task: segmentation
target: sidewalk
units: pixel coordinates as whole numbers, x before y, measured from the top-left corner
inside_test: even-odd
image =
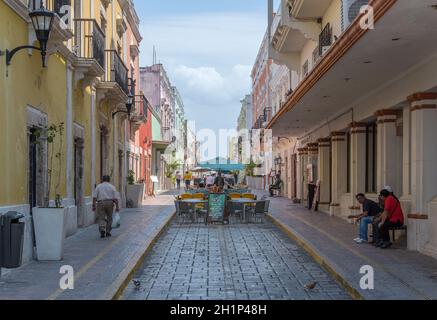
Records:
[[[118,293],[120,288],[125,285],[126,280],[134,271],[141,259],[174,214],[173,194],[169,192],[147,200],[142,208],[123,210],[121,214],[121,228],[113,231],[113,238],[101,239],[96,225],[80,231],[72,237],[66,240],[64,248],[64,260],[60,262],[42,262],[34,261],[8,273],[0,279],[0,300],[43,300],[47,299],[74,300],[106,300],[114,298]],[[62,291],[59,286],[59,282],[62,276],[59,272],[62,265],[71,265],[74,269],[75,277],[74,290]]]
[[[271,198],[270,216],[286,233],[297,241],[340,282],[344,285],[355,298],[377,300],[386,299],[412,299],[416,300],[431,299],[437,299],[437,260],[419,253],[406,250],[405,243],[396,243],[393,248],[386,250],[378,249],[366,244],[359,245],[352,241],[357,235],[357,227],[348,223],[341,219],[318,212],[311,212],[299,205],[294,204],[291,200],[283,198]],[[359,269],[365,265],[369,265],[374,268],[375,276],[375,289],[371,291],[360,289],[360,282],[362,276]],[[265,195],[260,190],[259,196]]]

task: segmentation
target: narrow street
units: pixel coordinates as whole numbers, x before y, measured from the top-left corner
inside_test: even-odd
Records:
[[[162,235],[151,252],[146,258],[142,267],[134,278],[142,283],[139,289],[131,282],[122,299],[137,300],[267,300],[350,299],[349,295],[310,257],[281,231],[270,222],[258,225],[247,225],[239,224],[206,226],[202,224],[181,226],[174,221],[167,231]],[[305,286],[317,282],[317,286],[312,290],[306,290]]]

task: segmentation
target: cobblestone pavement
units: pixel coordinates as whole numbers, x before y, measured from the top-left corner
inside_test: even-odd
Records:
[[[262,225],[241,225],[219,226],[191,225],[180,226],[175,221],[161,237],[134,278],[141,281],[140,289],[135,289],[133,283],[129,284],[122,299],[137,300],[208,300],[212,299],[239,300],[272,300],[345,299],[351,298],[315,261],[269,221]],[[306,284],[319,282],[314,290],[309,291],[304,288]]]

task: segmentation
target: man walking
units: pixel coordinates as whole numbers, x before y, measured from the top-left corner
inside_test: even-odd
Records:
[[[94,192],[93,201],[93,211],[96,212],[97,210],[97,217],[101,238],[111,237],[112,225],[113,220],[112,218],[114,206],[115,203],[117,213],[119,210],[119,205],[116,188],[110,183],[110,176],[103,176],[103,182],[97,186]]]
[[[179,171],[177,171],[176,174],[176,180],[177,186],[177,190],[180,190],[181,188],[181,183],[182,177]]]
[[[225,183],[225,181],[223,177],[221,172],[219,172],[217,177],[215,178],[214,185],[218,190],[218,192],[223,192],[224,187]]]
[[[186,191],[190,190],[192,177],[191,173],[188,171],[186,171],[186,172],[183,178],[184,178],[185,185],[186,189]]]

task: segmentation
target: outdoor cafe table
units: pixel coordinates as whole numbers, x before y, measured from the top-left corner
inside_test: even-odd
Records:
[[[192,222],[195,223],[196,221],[196,213],[195,206],[198,204],[205,204],[209,202],[207,200],[195,199],[183,199],[185,200],[181,200],[181,202],[189,204],[191,207],[192,205],[192,214],[191,219],[192,217]]]
[[[246,209],[248,205],[255,204],[261,201],[259,200],[248,199],[242,198],[237,198],[239,199],[235,199],[229,200],[233,203],[242,204],[243,206],[243,221],[247,223],[248,223],[247,219],[246,218]]]

